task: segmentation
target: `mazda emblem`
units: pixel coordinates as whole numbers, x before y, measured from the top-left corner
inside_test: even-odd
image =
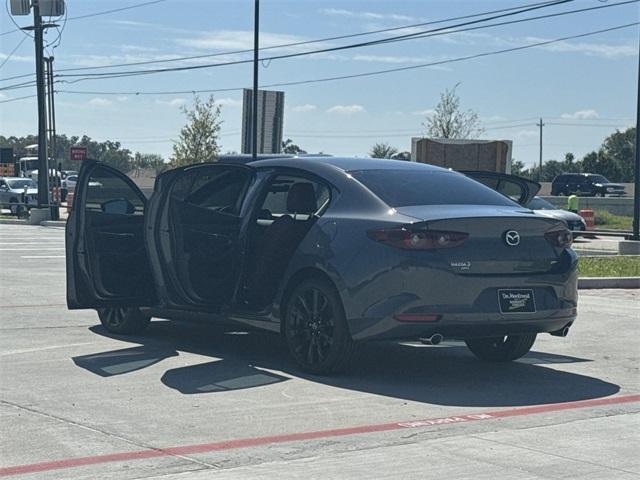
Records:
[[[508,230],[510,231],[506,231],[504,235],[504,239],[505,243],[509,246],[515,246],[519,245],[520,241],[520,236],[518,232],[514,230]]]

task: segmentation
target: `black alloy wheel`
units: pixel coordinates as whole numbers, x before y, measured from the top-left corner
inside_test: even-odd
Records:
[[[146,329],[150,322],[150,317],[143,315],[137,307],[106,307],[97,310],[101,323],[105,329],[111,333],[118,334],[132,334],[139,333]]]
[[[296,362],[306,371],[317,374],[327,374],[345,370],[349,365],[355,351],[355,345],[349,332],[341,300],[333,287],[325,282],[314,279],[303,280],[293,291],[286,302],[284,321],[284,333],[288,349]]]
[[[530,334],[513,335],[494,337],[470,339],[464,340],[470,351],[478,358],[485,361],[494,362],[506,362],[515,360],[520,358],[528,353],[532,347],[537,336],[534,332]]]

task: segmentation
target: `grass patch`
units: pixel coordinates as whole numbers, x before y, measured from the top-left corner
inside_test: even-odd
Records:
[[[632,225],[633,217],[616,215],[604,210],[597,210],[594,212],[595,216],[595,223],[596,227],[611,229],[622,230],[632,230]]]
[[[607,256],[605,257],[581,257],[579,261],[579,277],[640,277],[640,256]]]

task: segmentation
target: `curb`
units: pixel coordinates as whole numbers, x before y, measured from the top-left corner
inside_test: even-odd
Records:
[[[584,277],[578,279],[578,289],[607,289],[611,288],[624,289],[635,289],[640,288],[640,277]]]
[[[3,218],[1,219],[0,220],[0,225],[4,224],[7,225],[28,225],[27,221],[24,219],[7,219]]]
[[[62,227],[66,226],[67,221],[61,220],[53,221],[55,220],[49,220],[47,221],[43,221],[38,224],[41,226],[46,226],[57,227],[62,226]]]

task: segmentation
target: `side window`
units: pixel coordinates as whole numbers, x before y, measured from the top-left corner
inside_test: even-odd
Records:
[[[85,209],[89,211],[97,211],[110,214],[133,215],[144,215],[144,200],[136,190],[119,176],[98,165],[93,171],[90,176],[87,187]]]
[[[235,215],[239,213],[247,186],[251,176],[247,170],[236,168],[213,167],[211,168],[200,168],[186,173],[177,181],[172,190],[172,198],[193,206]]]
[[[271,180],[266,196],[261,207],[260,218],[274,219],[284,215],[295,215],[296,219],[308,219],[310,214],[320,215],[327,207],[330,201],[330,189],[324,183],[306,178],[287,175],[280,175]]]

